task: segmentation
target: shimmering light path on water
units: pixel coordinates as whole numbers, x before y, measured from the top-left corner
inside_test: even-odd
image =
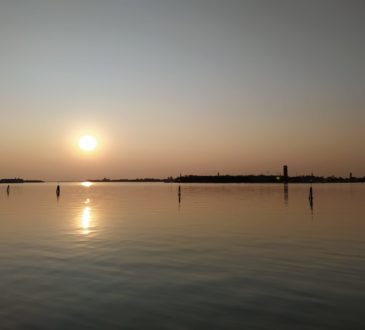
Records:
[[[61,197],[56,199],[55,184],[12,185],[10,196],[6,196],[6,186],[0,186],[0,329],[9,329],[365,329],[365,184],[315,185],[313,210],[308,204],[308,185],[290,185],[287,191],[283,185],[183,185],[180,205],[175,184],[61,184]]]

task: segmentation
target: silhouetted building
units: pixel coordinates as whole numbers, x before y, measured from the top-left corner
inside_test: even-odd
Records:
[[[283,176],[284,182],[287,182],[288,180],[288,167],[289,166],[285,165],[283,167]]]

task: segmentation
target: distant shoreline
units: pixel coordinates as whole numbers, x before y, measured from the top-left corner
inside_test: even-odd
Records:
[[[204,176],[192,175],[187,175],[185,176],[180,176],[175,178],[171,177],[164,179],[147,178],[127,179],[110,179],[106,178],[102,179],[90,179],[87,181],[94,182],[114,183],[121,182],[152,182],[175,183],[252,183],[288,183],[286,184],[295,183],[365,183],[365,177],[359,178],[355,177],[347,178],[331,176],[330,177],[306,176],[287,177],[274,175],[240,175],[236,176],[228,175]]]
[[[0,184],[15,184],[32,183],[43,183],[46,181],[40,180],[26,180],[19,178],[16,178],[12,179],[0,179]]]
[[[283,184],[300,183],[360,183],[365,183],[365,177],[351,177],[347,178],[331,176],[330,177],[314,176],[310,175],[302,176],[287,177],[276,175],[236,175],[238,176],[228,175],[202,176],[195,175],[184,175],[186,176],[170,177],[164,179],[156,178],[146,178],[124,179],[111,179],[107,178],[99,179],[93,179],[78,181],[61,180],[55,181],[31,180],[27,180],[19,178],[9,179],[0,179],[0,184],[12,184],[35,183],[57,182],[61,182],[65,183],[70,182],[78,182],[87,181],[95,183],[165,183],[187,183],[226,184],[230,183],[234,184],[247,183],[268,183],[275,184],[279,183]]]

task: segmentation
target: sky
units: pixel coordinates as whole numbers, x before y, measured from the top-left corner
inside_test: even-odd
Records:
[[[277,174],[287,163],[290,175],[313,173],[317,175],[365,176],[365,1],[357,0],[139,0],[0,0],[0,178],[18,177],[48,180],[82,180],[90,178],[104,178],[167,177],[181,174]],[[94,135],[98,142],[96,150],[87,154],[77,147],[78,138],[86,134]]]

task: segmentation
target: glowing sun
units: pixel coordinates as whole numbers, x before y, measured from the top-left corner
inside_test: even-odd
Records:
[[[80,148],[85,151],[92,151],[96,148],[97,144],[97,139],[96,141],[95,137],[89,135],[85,135],[80,138],[78,143]]]

